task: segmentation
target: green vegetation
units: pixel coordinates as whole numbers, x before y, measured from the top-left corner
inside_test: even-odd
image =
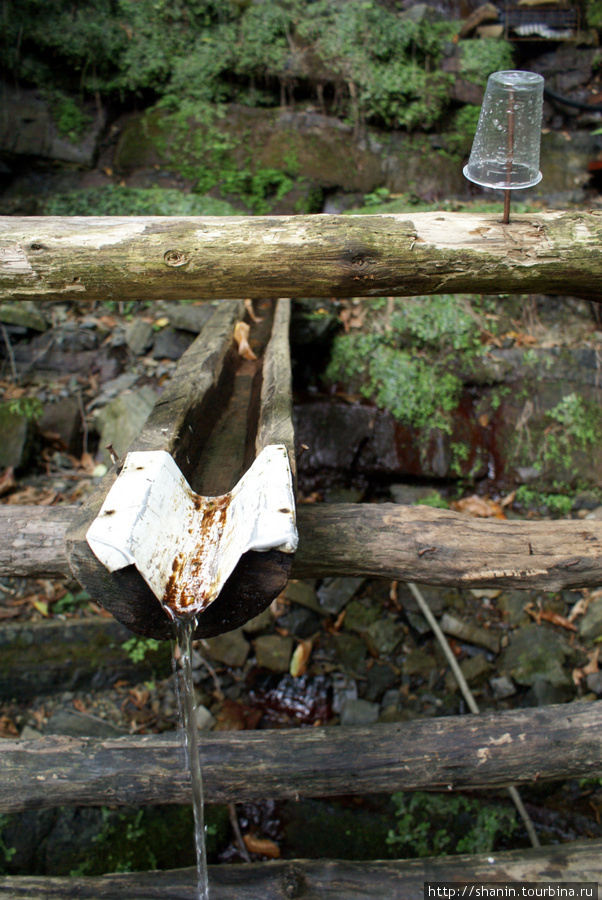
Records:
[[[516,492],[516,501],[525,511],[534,510],[547,515],[561,517],[569,515],[571,511],[573,503],[573,497],[567,494],[553,493],[545,493],[526,485],[521,485]]]
[[[439,492],[434,490],[432,493],[425,497],[418,500],[416,505],[424,505],[432,508],[449,509],[449,502],[443,498]]]
[[[517,826],[514,810],[500,805],[484,804],[477,800],[460,795],[454,796],[417,792],[410,795],[398,793],[391,797],[396,806],[397,824],[388,834],[387,843],[394,846],[399,854],[411,858],[433,856],[443,856],[455,853],[489,853],[500,839],[511,836]]]
[[[460,74],[463,78],[484,87],[487,81],[488,76],[493,72],[514,68],[514,50],[511,44],[503,40],[467,40],[460,43],[462,51],[461,57]]]
[[[451,435],[452,430],[452,414],[458,405],[462,390],[462,381],[459,375],[459,368],[477,354],[481,346],[478,320],[466,298],[442,295],[428,298],[417,297],[393,301],[392,313],[368,300],[365,309],[365,324],[361,333],[340,334],[334,341],[331,359],[324,378],[331,383],[342,382],[351,390],[387,409],[404,425],[429,431],[435,427]]]
[[[602,434],[602,413],[597,404],[585,401],[582,397],[573,392],[565,396],[546,416],[553,424],[545,431],[542,457],[544,464],[559,465],[571,469],[574,452],[590,452],[599,445]]]
[[[86,591],[82,590],[75,594],[68,592],[61,598],[52,605],[52,613],[56,615],[73,612],[82,606],[86,606],[91,599],[89,594]]]
[[[0,815],[0,874],[7,874],[6,863],[10,862],[16,852],[16,848],[7,846],[3,838],[2,832],[10,822],[10,817],[7,815]]]
[[[144,662],[147,653],[157,651],[160,647],[160,641],[151,638],[133,637],[121,644],[123,649],[134,663]]]
[[[83,111],[73,98],[60,91],[48,89],[42,92],[49,104],[58,131],[61,136],[68,138],[71,142],[76,143],[82,138],[92,121],[91,117]]]
[[[43,403],[36,397],[27,397],[25,396],[8,401],[4,404],[0,404],[0,410],[5,410],[10,415],[22,416],[31,421],[35,421],[43,416]]]
[[[46,200],[44,207],[44,215],[79,216],[106,215],[155,215],[176,216],[199,215],[233,215],[237,214],[233,207],[223,200],[191,194],[187,194],[175,189],[165,189],[157,187],[145,188],[129,188],[116,185],[109,185],[99,188],[73,191],[69,193],[53,195]]]

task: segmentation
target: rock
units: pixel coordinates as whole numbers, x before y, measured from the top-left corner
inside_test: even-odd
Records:
[[[404,637],[404,631],[402,626],[391,618],[381,618],[371,624],[366,630],[366,636],[371,647],[379,656],[385,657],[391,655]]]
[[[401,699],[401,695],[398,689],[390,689],[385,692],[381,702],[381,710],[384,714],[385,710],[397,711],[400,709]]]
[[[310,637],[320,630],[320,618],[310,610],[296,607],[278,619],[278,625],[302,640]]]
[[[345,606],[354,596],[359,590],[366,579],[352,577],[336,576],[338,577],[325,578],[317,591],[318,600],[323,611],[337,616]]]
[[[195,338],[188,331],[177,331],[170,328],[163,328],[155,337],[153,352],[153,359],[168,359],[173,361],[177,361],[189,347]]]
[[[256,658],[258,667],[268,669],[273,672],[282,673],[288,672],[293,649],[293,639],[290,637],[284,637],[278,634],[259,636],[254,642]]]
[[[434,491],[432,487],[426,487],[399,483],[401,484],[392,484],[388,487],[394,503],[404,505],[413,505],[426,498],[433,495]]]
[[[9,403],[0,403],[0,434],[3,438],[0,442],[0,471],[10,466],[17,469],[23,466],[27,463],[30,440],[32,433],[32,423],[28,416],[18,410],[18,402]]]
[[[76,736],[84,736],[105,738],[122,735],[128,733],[123,729],[118,728],[107,721],[96,716],[63,707],[58,707],[49,718],[44,728],[44,734],[58,734]]]
[[[602,506],[598,506],[584,517],[589,520],[602,520]]]
[[[381,617],[381,610],[376,606],[367,604],[361,601],[355,600],[351,600],[347,606],[344,622],[344,626],[346,630],[363,633]]]
[[[408,622],[412,628],[421,636],[426,634],[432,629],[422,614],[411,612],[406,612],[405,615]]]
[[[74,141],[70,135],[62,135],[57,127],[51,106],[36,89],[14,88],[5,82],[2,87],[3,115],[0,119],[0,152],[13,156],[21,156],[55,160],[70,163],[89,168],[93,166],[100,135],[105,126],[106,118],[104,111],[99,112],[94,104],[86,104],[81,111],[88,121],[83,134]],[[73,100],[74,106],[80,104]]]
[[[141,356],[149,349],[152,344],[154,334],[152,324],[139,318],[135,318],[126,326],[125,333],[125,341],[128,347],[135,356]]]
[[[247,622],[242,626],[242,630],[247,634],[256,634],[267,629],[271,628],[274,622],[274,618],[269,608],[268,608]]]
[[[132,388],[139,379],[139,375],[134,372],[125,372],[117,377],[107,381],[103,384],[100,392],[90,405],[90,409],[94,409],[106,406],[111,400]]]
[[[403,672],[407,675],[414,675],[426,678],[433,671],[437,668],[436,658],[420,648],[409,651],[403,663]]]
[[[58,435],[68,450],[75,454],[81,452],[82,436],[82,411],[76,398],[72,397],[65,397],[45,404],[42,416],[37,423],[38,430],[43,433],[50,433]]]
[[[537,680],[544,680],[557,687],[572,686],[570,671],[565,670],[564,663],[571,654],[571,649],[567,644],[565,638],[554,630],[543,625],[530,624],[513,632],[508,646],[502,653],[498,663],[498,672],[510,674],[517,683],[524,685],[534,685]]]
[[[352,726],[364,726],[373,724],[378,720],[379,714],[379,705],[363,699],[347,699],[344,703],[340,715],[341,725]]]
[[[198,730],[211,730],[216,721],[215,718],[207,707],[200,705],[195,708],[195,717]]]
[[[516,688],[511,678],[507,676],[497,676],[489,679],[489,683],[493,692],[494,698],[497,700],[502,700],[514,695],[516,692]]]
[[[543,678],[537,678],[530,689],[525,696],[523,701],[526,706],[542,706],[562,703],[566,703],[573,699],[575,695],[575,688],[573,684],[559,685],[554,685]]]
[[[45,318],[36,310],[33,301],[19,301],[21,302],[0,304],[0,322],[21,327],[21,328],[34,330],[40,332],[45,332],[48,326]]]
[[[250,646],[244,636],[242,627],[206,640],[207,652],[212,659],[232,667],[242,667],[244,664],[250,651]]]
[[[460,620],[446,613],[441,618],[440,625],[443,632],[468,643],[483,647],[495,653],[499,652],[499,634],[490,630]]]
[[[349,700],[356,700],[358,696],[357,685],[355,680],[340,672],[334,672],[332,679],[332,691],[333,695],[332,704],[333,713],[340,714],[345,702]]]
[[[398,676],[391,666],[383,664],[376,663],[367,671],[367,681],[365,691],[365,698],[372,702],[380,701],[381,696],[397,681]]]
[[[21,732],[19,736],[21,740],[36,740],[42,736],[42,732],[28,725],[25,725]]]
[[[602,695],[602,671],[593,673],[589,673],[586,677],[587,686],[589,690],[595,692],[598,696]]]
[[[524,625],[528,624],[531,620],[524,608],[528,601],[528,595],[523,591],[504,591],[498,598],[496,602],[497,608],[503,612],[505,621],[511,626]]]
[[[305,607],[324,616],[325,613],[316,596],[315,588],[306,581],[289,580],[283,592],[285,599],[291,602]]]
[[[341,632],[323,640],[324,647],[333,651],[336,657],[338,664],[348,671],[354,673],[363,673],[364,665],[367,654],[367,647],[365,642],[359,636],[345,632]]]
[[[493,667],[487,660],[483,653],[479,653],[472,657],[465,658],[460,664],[460,668],[468,685],[480,685],[491,671]],[[451,692],[458,690],[458,682],[451,671],[446,674],[445,683],[446,689]]]
[[[98,428],[100,432],[99,451],[99,459],[107,465],[111,465],[111,458],[106,446],[111,444],[114,450],[120,458],[125,454],[130,445],[140,432],[154,406],[156,397],[152,388],[146,386],[138,390],[123,394],[110,402],[98,413],[96,419]]]
[[[167,317],[172,328],[196,334],[200,333],[205,325],[212,316],[215,311],[215,306],[210,303],[206,302],[200,305],[180,305],[171,307],[168,312]]]
[[[602,600],[599,598],[590,604],[585,614],[579,622],[579,633],[582,638],[586,640],[593,640],[602,634]]]

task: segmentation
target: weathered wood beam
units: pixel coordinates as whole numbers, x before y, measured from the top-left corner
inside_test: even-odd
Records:
[[[449,717],[359,728],[340,727],[204,733],[200,749],[206,802],[219,802],[368,793],[401,790],[436,790],[494,788],[551,780],[602,775],[599,747],[602,724],[602,705],[583,702],[539,708],[504,711],[477,716]],[[178,750],[180,735],[170,734],[104,739],[47,736],[35,741],[3,740],[0,744],[0,812],[65,805],[139,805],[189,802],[190,786],[182,755]]]
[[[292,575],[297,578],[354,575],[438,585],[449,585],[469,588],[496,587],[531,590],[561,590],[602,583],[602,522],[593,520],[513,521],[473,518],[462,514],[425,507],[410,507],[392,504],[321,504],[298,506],[297,513],[300,542],[293,564]],[[21,506],[0,506],[0,576],[16,575],[25,577],[70,574],[64,546],[65,532],[75,511],[74,507],[40,508]]]
[[[602,211],[544,212],[513,216],[509,225],[501,225],[500,216],[445,212],[407,213],[397,215],[185,218],[171,217],[5,217],[0,219],[0,299],[207,299],[227,297],[340,297],[472,292],[540,293],[584,296],[598,301],[602,292]]]
[[[247,865],[209,866],[209,881],[212,900],[299,900],[318,897],[333,900],[396,900],[424,896],[424,882],[474,882],[486,884],[505,882],[536,882],[540,887],[557,882],[592,882],[599,886],[602,841],[583,841],[543,848],[509,851],[492,854],[389,861],[287,860]],[[0,891],[4,900],[113,900],[117,897],[124,900],[193,900],[197,896],[196,869],[186,869],[88,877],[0,877]]]

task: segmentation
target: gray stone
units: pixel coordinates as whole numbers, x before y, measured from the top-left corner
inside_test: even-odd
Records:
[[[363,699],[347,699],[344,703],[340,715],[341,725],[350,726],[363,726],[373,724],[378,720],[379,714],[379,705]]]
[[[138,390],[123,394],[110,402],[97,414],[96,421],[100,432],[99,451],[98,456],[99,460],[107,465],[111,465],[111,457],[106,447],[109,443],[120,458],[124,455],[133,441],[140,432],[154,406],[156,397],[152,388],[146,386]]]
[[[22,328],[43,332],[47,329],[48,325],[45,319],[38,311],[32,301],[19,301],[19,302],[7,304],[0,304],[0,322],[7,324],[19,326]]]
[[[531,620],[524,608],[528,601],[528,597],[524,591],[504,591],[498,598],[496,602],[497,608],[503,612],[505,621],[511,626],[524,625],[528,624]]]
[[[571,674],[564,667],[564,663],[571,654],[571,649],[566,643],[564,637],[545,625],[530,624],[513,632],[508,646],[501,655],[498,666],[499,673],[509,673],[517,683],[524,685],[534,685],[537,680],[544,680],[557,687],[564,686],[572,686]]]
[[[586,640],[593,640],[602,634],[602,599],[599,598],[590,604],[585,614],[579,623],[579,635]]]
[[[90,409],[93,409],[106,406],[111,400],[128,390],[132,388],[139,379],[139,375],[133,372],[125,372],[117,377],[107,381],[103,384],[100,392],[90,405]]]
[[[318,599],[322,610],[333,615],[338,615],[345,606],[355,595],[364,583],[365,579],[350,577],[339,576],[339,577],[328,578],[324,579],[317,592]]]
[[[254,642],[257,664],[261,668],[265,668],[278,673],[283,673],[288,672],[293,649],[293,638],[274,634],[258,637]]]
[[[29,443],[32,431],[32,422],[26,415],[17,411],[17,408],[9,403],[0,403],[0,434],[3,438],[0,442],[0,471],[10,466],[16,469],[26,464],[28,455]]]
[[[81,448],[82,426],[82,412],[76,397],[63,397],[54,402],[45,404],[42,416],[37,423],[37,427],[40,432],[57,434],[71,452],[78,452]]]
[[[127,732],[96,716],[63,707],[58,707],[49,718],[44,728],[44,734],[58,734],[76,736],[85,736],[105,738],[125,734]]]
[[[394,670],[388,665],[376,663],[367,671],[367,679],[365,691],[365,698],[370,701],[375,702],[397,681],[398,676]]]
[[[242,667],[244,664],[250,651],[250,646],[243,634],[242,628],[241,628],[207,639],[207,653],[214,660],[229,666],[238,667]]]
[[[367,628],[366,633],[369,642],[372,648],[381,656],[387,656],[393,653],[396,648],[404,637],[404,632],[403,627],[392,619],[388,618],[381,618],[373,623]]]
[[[602,506],[599,506],[586,515],[586,519],[591,520],[602,520]]]
[[[602,695],[602,671],[593,673],[589,673],[586,677],[586,681],[588,689],[592,691],[598,695]]]
[[[142,319],[136,318],[131,321],[126,327],[125,332],[125,341],[128,347],[135,356],[141,356],[152,344],[154,334],[152,324]]]
[[[484,654],[480,653],[474,656],[465,658],[460,664],[460,668],[468,685],[480,685],[491,671],[493,667],[487,660]],[[446,676],[445,681],[446,690],[452,692],[458,689],[458,684],[453,672],[449,671]]]
[[[333,694],[332,707],[334,713],[339,714],[347,700],[356,700],[358,696],[357,685],[356,681],[348,676],[340,672],[334,672],[332,680],[332,690]]]
[[[289,601],[304,607],[324,616],[325,612],[321,606],[316,596],[315,588],[306,581],[289,580],[284,591],[284,597]]]
[[[351,600],[347,605],[344,623],[345,630],[354,631],[359,633],[363,633],[381,617],[381,611],[379,607],[370,605],[358,600]]]
[[[182,331],[176,331],[170,328],[165,328],[156,334],[153,349],[153,359],[165,359],[177,361],[190,346],[194,339],[193,335],[188,332]]]
[[[363,670],[365,661],[367,654],[367,646],[363,639],[356,635],[347,632],[343,632],[332,636],[332,645],[334,648],[336,656],[339,662],[345,669],[354,673],[358,673]]]
[[[278,625],[302,640],[310,637],[320,630],[320,618],[310,610],[299,607],[295,607],[278,619]]]
[[[42,736],[42,732],[34,728],[29,725],[25,725],[21,732],[19,736],[21,740],[36,740]]]
[[[210,730],[216,722],[215,718],[210,711],[203,705],[196,706],[195,717],[198,730]]]
[[[173,328],[197,334],[201,332],[204,326],[212,316],[215,311],[215,307],[210,303],[206,302],[200,305],[182,305],[171,307],[167,314],[168,319],[170,324]]]
[[[400,710],[401,695],[398,689],[392,689],[387,690],[383,696],[381,703],[381,709],[383,713],[386,710]]]
[[[435,657],[429,654],[424,650],[417,648],[408,653],[403,663],[403,670],[405,675],[415,675],[423,677],[427,677],[431,672],[437,668],[437,663]]]
[[[499,652],[499,634],[493,631],[456,618],[446,613],[441,618],[440,625],[443,632],[468,643],[485,648],[493,652]]]
[[[542,706],[566,703],[573,699],[575,694],[575,688],[573,684],[555,685],[543,678],[537,678],[534,682],[531,688],[527,693],[524,699],[525,704],[529,706]]]
[[[422,636],[431,631],[431,628],[427,621],[421,613],[407,612],[405,614],[410,626]]]
[[[489,683],[493,692],[494,698],[497,700],[502,700],[514,695],[516,692],[516,688],[511,678],[507,676],[490,677]]]
[[[389,491],[395,503],[403,505],[411,505],[415,504],[419,501],[431,496],[436,493],[431,486],[422,486],[403,484],[390,484]]]
[[[268,608],[247,622],[242,627],[243,631],[248,634],[257,634],[260,632],[271,628],[274,622],[274,618],[269,608]]]

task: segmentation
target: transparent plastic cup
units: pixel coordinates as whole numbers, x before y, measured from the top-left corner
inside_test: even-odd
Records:
[[[506,190],[527,188],[537,184],[542,177],[539,167],[544,80],[542,76],[530,72],[511,70],[496,72],[489,76],[483,103],[469,160],[463,171],[467,179],[482,186]]]

